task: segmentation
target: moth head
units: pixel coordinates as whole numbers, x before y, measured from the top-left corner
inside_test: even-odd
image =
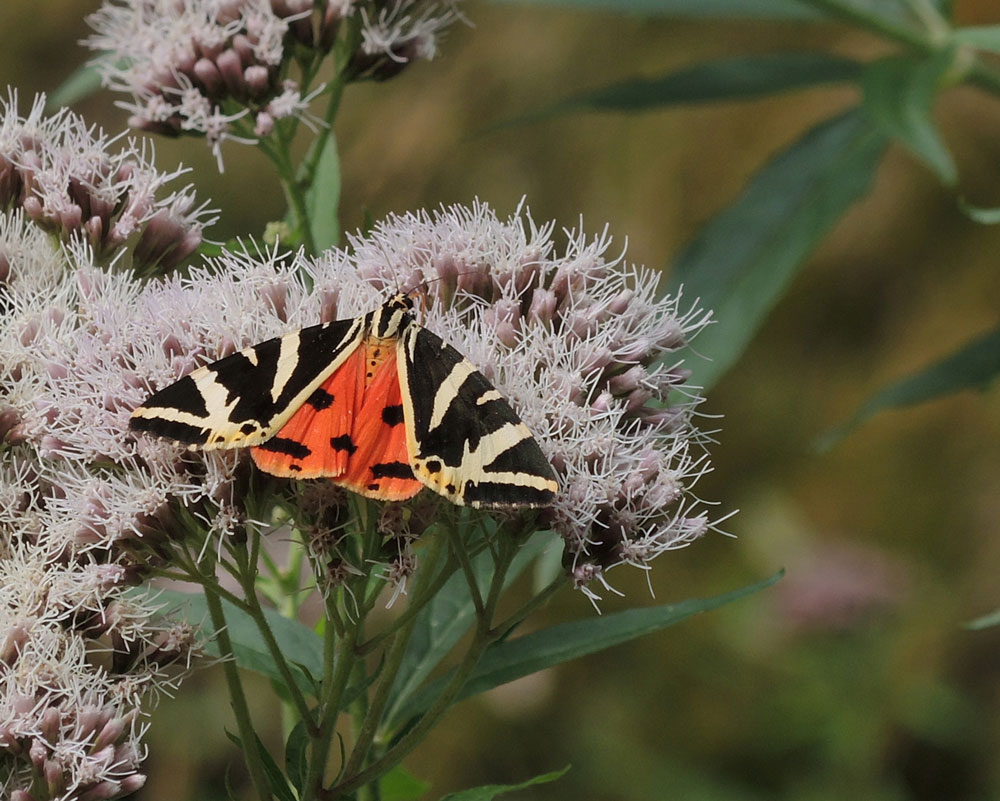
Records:
[[[407,294],[399,293],[392,297],[376,311],[371,327],[372,333],[379,337],[392,337],[400,333],[413,319],[414,300]]]

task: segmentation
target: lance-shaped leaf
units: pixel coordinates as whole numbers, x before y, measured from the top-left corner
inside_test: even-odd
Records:
[[[981,630],[994,627],[1000,625],[1000,608],[992,612],[975,619],[965,624],[965,628],[972,630]]]
[[[460,570],[450,578],[417,617],[397,678],[390,692],[385,719],[393,719],[397,710],[420,686],[437,666],[449,653],[475,622],[475,609],[466,578]],[[537,532],[519,550],[505,576],[505,587],[514,581],[535,558],[548,548],[559,546],[558,538],[550,532]],[[493,560],[489,551],[484,551],[473,560],[472,566],[481,591],[487,590],[493,572]]]
[[[839,0],[836,5],[815,3],[810,0],[512,0],[516,2],[652,16],[703,18],[733,18],[766,19],[797,21],[830,18],[852,20],[857,12],[885,22],[909,25],[915,29],[919,25],[912,8],[913,0]],[[928,0],[942,14],[950,15],[950,0]]]
[[[973,221],[985,225],[993,225],[1000,224],[1000,207],[981,207],[975,206],[969,203],[963,198],[959,198],[958,203],[960,210]]]
[[[808,4],[792,0],[513,0],[516,2],[633,14],[651,16],[670,16],[704,18],[720,18],[727,17],[790,20],[814,20],[822,18],[822,14],[809,8]]]
[[[340,237],[339,203],[341,188],[341,178],[339,156],[335,134],[331,130],[325,134],[326,141],[322,145],[322,151],[312,178],[312,183],[306,193],[306,208],[308,213],[313,245],[317,253],[337,245]]]
[[[700,306],[713,310],[717,322],[700,332],[694,347],[709,360],[690,360],[687,364],[693,371],[692,383],[708,388],[737,360],[765,318],[784,293],[795,274],[849,207],[867,192],[887,141],[862,111],[854,109],[818,125],[763,167],[752,179],[734,203],[711,219],[688,245],[671,268],[670,283],[674,292],[682,285],[685,298],[700,298]]]
[[[54,111],[62,107],[72,105],[98,91],[101,87],[101,76],[96,64],[90,63],[77,68],[67,79],[48,95],[46,105],[47,111]]]
[[[985,389],[1000,373],[1000,326],[970,342],[957,351],[913,375],[889,385],[865,402],[847,422],[827,433],[818,441],[816,447],[820,450],[827,449],[875,414],[889,408],[909,406],[967,389]]]
[[[540,775],[521,783],[514,785],[491,785],[468,789],[444,796],[440,801],[490,801],[499,795],[524,789],[531,786],[555,781],[562,776],[569,770],[569,765],[561,770]]]
[[[943,78],[954,62],[954,52],[948,49],[927,57],[904,56],[885,58],[867,67],[862,81],[865,107],[883,132],[899,140],[910,152],[934,171],[944,184],[953,185],[957,180],[957,169],[950,153],[938,134],[931,117],[932,107]]]
[[[608,111],[633,112],[673,105],[707,102],[730,99],[747,99],[814,85],[857,80],[862,73],[861,65],[852,60],[820,52],[788,52],[730,58],[700,63],[662,76],[629,80],[567,98],[549,106],[513,119],[509,124],[532,122],[559,114],[582,111]]]
[[[1000,53],[1000,25],[988,25],[963,28],[953,31],[953,38],[956,42],[989,52]]]
[[[314,631],[297,621],[286,618],[273,610],[265,609],[263,614],[282,652],[290,662],[292,674],[302,692],[312,694],[316,688],[298,665],[306,669],[312,677],[321,677],[323,672],[323,642]],[[267,647],[253,618],[224,600],[223,607],[237,666],[260,673],[283,685],[284,678]],[[167,611],[186,620],[196,626],[209,627],[209,617],[204,595],[161,590],[156,592],[155,599],[167,604]],[[213,653],[214,643],[209,643],[209,651]]]
[[[772,585],[782,576],[781,572],[761,582],[721,595],[706,599],[696,599],[653,607],[628,610],[620,613],[560,624],[518,638],[497,643],[488,649],[457,698],[465,698],[555,665],[603,650],[673,625],[696,614],[715,609]],[[393,723],[402,724],[426,710],[450,680],[453,674],[449,673],[429,683],[404,704]]]
[[[397,766],[379,779],[379,795],[380,801],[414,801],[424,795],[430,788],[430,784],[412,775],[401,766]]]

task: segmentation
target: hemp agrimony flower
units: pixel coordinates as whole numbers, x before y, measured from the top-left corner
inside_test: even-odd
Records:
[[[39,386],[32,406],[17,410],[27,423],[21,426],[45,453],[83,460],[110,460],[129,469],[113,476],[94,527],[124,537],[172,498],[226,508],[233,474],[219,456],[180,455],[172,445],[125,434],[129,411],[143,402],[153,387],[164,387],[195,367],[248,345],[323,320],[356,316],[377,307],[389,290],[427,283],[423,323],[467,355],[518,411],[558,473],[561,490],[544,519],[566,542],[566,564],[580,588],[601,580],[606,569],[623,562],[643,566],[663,551],[684,545],[711,525],[689,492],[694,481],[708,469],[703,438],[690,422],[696,395],[675,405],[668,394],[683,386],[685,375],[674,355],[709,319],[694,307],[681,314],[679,298],[657,297],[655,273],[605,258],[611,239],[570,232],[564,252],[558,254],[551,225],[536,227],[526,212],[503,222],[485,205],[478,205],[389,218],[366,235],[351,237],[349,250],[334,250],[321,257],[227,254],[188,275],[141,287],[128,278],[81,267],[52,297],[66,298],[58,325],[31,311],[45,299],[25,300],[6,346],[24,381]],[[89,492],[80,484],[59,504],[68,504],[74,492]],[[298,277],[308,274],[311,290]]]
[[[130,125],[143,130],[173,136],[187,133],[204,135],[222,167],[221,144],[227,139],[250,144],[270,134],[282,119],[302,120],[313,126],[308,104],[324,87],[311,85],[319,64],[334,45],[343,25],[349,30],[341,39],[339,83],[364,78],[386,79],[399,72],[407,63],[434,57],[442,30],[459,17],[452,2],[426,2],[422,0],[330,0],[326,3],[309,0],[109,0],[87,20],[95,32],[84,44],[103,53],[97,61],[105,86],[133,97],[120,105],[131,112]],[[301,67],[299,76],[290,75],[288,67],[293,60]]]
[[[106,264],[115,256],[119,265],[129,265],[141,272],[170,269],[192,253],[201,244],[203,228],[215,221],[204,205],[198,206],[190,186],[167,193],[163,188],[185,171],[163,173],[154,168],[152,145],[148,141],[110,137],[65,108],[47,117],[44,112],[45,96],[36,96],[26,117],[20,116],[16,91],[10,90],[6,99],[0,98],[0,210],[21,209],[27,218],[64,241],[77,237],[89,243],[95,258]],[[9,254],[0,254],[0,258],[10,264]]]
[[[148,558],[138,559],[132,545],[142,521],[128,510],[158,511],[127,466],[103,470],[92,464],[94,453],[69,450],[51,432],[51,385],[77,368],[77,360],[108,358],[105,343],[91,339],[87,349],[71,348],[89,319],[79,304],[77,278],[92,270],[103,276],[95,261],[145,272],[174,266],[199,244],[206,211],[192,208],[195,196],[187,189],[162,197],[161,187],[175,176],[157,172],[134,141],[114,152],[114,141],[65,110],[46,118],[41,97],[22,118],[13,92],[0,105],[0,458],[0,794],[23,801],[116,798],[143,785],[145,715],[162,693],[172,691],[202,648],[189,624],[153,618],[158,606],[125,592],[150,571]],[[108,400],[101,386],[77,404],[81,424]],[[132,271],[122,284],[137,283]]]

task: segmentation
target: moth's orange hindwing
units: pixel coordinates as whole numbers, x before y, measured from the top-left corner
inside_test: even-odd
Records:
[[[132,413],[130,428],[184,443],[193,448],[217,449],[257,445],[273,436],[356,349],[362,338],[364,317],[312,326],[253,346],[196,370],[154,394]]]
[[[403,412],[401,387],[396,364],[397,355],[395,338],[386,339],[370,338],[358,351],[365,351],[365,391],[356,411],[346,472],[333,480],[337,483],[365,496],[385,500],[399,501],[412,497],[425,486],[415,478],[410,466]]]
[[[339,476],[345,472],[350,454],[354,448],[352,437],[355,411],[360,405],[364,390],[364,346],[357,346],[340,365],[301,405],[272,437],[251,449],[252,459],[261,470],[274,475],[306,479]]]
[[[470,361],[428,329],[412,324],[400,334],[397,355],[410,464],[415,476],[424,484],[459,505],[478,507],[540,507],[551,503],[558,488],[554,473],[534,438],[510,405]]]

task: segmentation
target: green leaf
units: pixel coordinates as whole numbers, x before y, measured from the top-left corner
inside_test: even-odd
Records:
[[[798,21],[839,18],[836,14],[813,9],[809,3],[792,0],[513,0],[519,3],[641,15],[698,18],[742,18]],[[915,18],[912,8],[913,0],[840,0],[846,13],[856,13],[896,25],[905,24],[916,30],[920,22]],[[932,4],[945,15],[950,14],[950,2],[946,0],[931,0]]]
[[[737,17],[788,20],[803,20],[820,19],[823,15],[811,9],[806,5],[795,0],[513,0],[521,3],[538,5],[553,6],[654,16],[672,16],[702,18],[723,17]]]
[[[266,776],[270,788],[279,801],[296,801],[296,795],[278,766],[265,746],[255,731],[254,736],[257,753]]]
[[[800,267],[846,210],[868,190],[887,141],[857,108],[818,125],[763,167],[753,178],[736,201],[709,221],[686,247],[671,269],[670,284],[674,292],[682,285],[685,298],[700,298],[701,307],[713,310],[716,322],[702,331],[693,346],[709,360],[691,360],[685,365],[693,370],[692,384],[709,387],[735,363],[773,306],[778,302]]]
[[[307,755],[309,740],[303,721],[299,721],[290,733],[285,746],[285,770],[289,781],[296,791],[301,794],[308,764]]]
[[[475,610],[465,575],[460,571],[451,577],[418,616],[394,685],[391,689],[384,719],[393,721],[397,708],[410,697],[471,627],[475,621]],[[551,532],[536,532],[519,550],[505,578],[505,586],[509,586],[537,556],[559,539]],[[471,565],[481,588],[486,588],[493,573],[493,559],[488,550],[477,555]]]
[[[861,64],[852,60],[820,52],[788,52],[724,59],[697,64],[659,77],[630,80],[571,97],[539,110],[514,119],[510,123],[521,123],[575,111],[636,111],[672,105],[756,97],[818,84],[857,80],[862,73]]]
[[[970,342],[950,355],[906,378],[891,384],[877,393],[862,405],[848,421],[827,433],[817,443],[817,449],[826,450],[875,414],[890,408],[910,406],[966,389],[985,389],[1000,373],[1000,326]]]
[[[263,768],[270,790],[278,797],[279,801],[296,801],[295,795],[275,762],[257,734],[253,731],[254,741],[254,750]],[[246,759],[252,759],[251,754],[247,752],[241,737],[228,729],[224,730],[228,739],[243,751]],[[227,775],[227,785],[229,784]]]
[[[944,184],[953,185],[957,182],[958,174],[953,158],[938,134],[931,117],[932,107],[943,78],[954,62],[954,52],[949,49],[928,57],[894,56],[877,61],[866,69],[862,81],[865,108],[884,133],[899,140],[913,155],[934,171]]]
[[[521,790],[534,785],[552,782],[566,774],[571,766],[567,766],[561,770],[543,774],[516,785],[491,785],[468,789],[444,796],[440,801],[490,801],[498,795]]]
[[[334,133],[331,129],[328,133],[310,186],[306,193],[306,209],[309,219],[313,243],[317,253],[335,246],[339,243],[340,235],[339,205],[341,186],[341,180],[339,156]]]
[[[46,111],[53,111],[61,107],[70,106],[96,92],[101,88],[101,76],[94,64],[86,64],[77,69],[59,86],[48,95],[46,103]]]
[[[265,618],[283,653],[293,661],[292,672],[301,691],[314,695],[315,687],[309,676],[321,676],[323,671],[322,641],[314,631],[297,621],[286,618],[273,610],[264,609]],[[269,652],[253,619],[227,601],[222,602],[237,665],[242,668],[260,673],[283,685],[284,679]],[[154,599],[170,604],[168,609],[193,624],[210,630],[211,626],[204,595],[199,593],[191,594],[168,590],[157,590]],[[217,647],[213,641],[208,647],[208,652],[218,655]]]
[[[1000,625],[1000,608],[993,612],[975,619],[965,624],[965,628],[972,630],[980,630],[993,627]]]
[[[429,783],[415,777],[401,766],[397,766],[379,780],[379,797],[381,801],[412,801],[425,794],[430,787]]]
[[[985,225],[995,225],[1000,223],[1000,207],[978,207],[970,204],[962,198],[958,198],[958,202],[960,210],[973,221]]]
[[[768,587],[781,578],[783,571],[758,583],[708,599],[695,599],[673,604],[628,610],[620,613],[560,624],[518,638],[497,643],[489,648],[458,697],[466,698],[539,671],[646,635],[680,622],[696,614],[718,608]],[[450,680],[453,671],[425,686],[405,704],[397,719],[401,724],[426,710]]]
[[[970,46],[978,49],[996,53],[1000,53],[1000,25],[987,25],[961,28],[953,31],[953,38],[957,43]]]

